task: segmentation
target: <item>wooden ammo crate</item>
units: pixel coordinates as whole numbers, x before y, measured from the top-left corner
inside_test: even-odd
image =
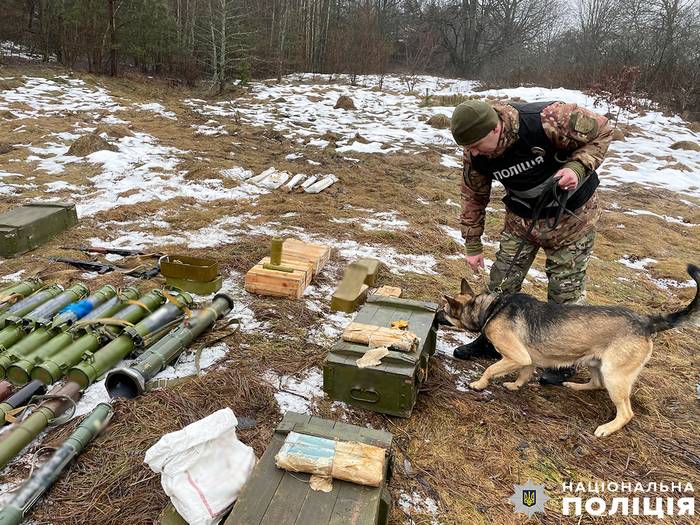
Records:
[[[295,413],[287,412],[275,432],[270,443],[240,495],[224,525],[387,525],[391,499],[387,487],[390,474],[392,434],[385,432]],[[344,441],[357,441],[385,448],[387,452],[383,482],[380,487],[370,487],[334,479],[332,491],[327,493],[312,490],[308,482],[310,475],[302,473],[291,473],[276,467],[275,456],[283,445],[287,435],[290,431]]]
[[[56,202],[32,203],[11,210],[0,215],[0,257],[11,257],[26,252],[43,244],[58,234],[77,224],[77,214],[74,204]]]
[[[283,260],[307,262],[312,264],[313,268],[313,277],[319,273],[329,260],[331,255],[331,250],[330,246],[315,244],[291,238],[287,238],[283,244]]]
[[[286,272],[263,268],[263,265],[270,262],[270,258],[266,257],[246,273],[244,285],[246,291],[256,294],[296,299],[301,298],[306,288],[311,282],[312,278],[320,272],[330,258],[331,250],[328,246],[309,243],[290,238],[284,241],[282,254],[281,265],[293,269],[293,272]]]
[[[409,418],[415,403],[419,387],[427,376],[429,358],[435,353],[437,334],[437,324],[435,319],[438,304],[390,297],[371,295],[359,311],[354,322],[390,328],[392,321],[408,320],[407,330],[414,333],[420,339],[417,347],[411,352],[391,351],[381,360],[381,364],[374,367],[358,368],[356,362],[368,350],[370,346],[340,340],[330,351],[324,364],[324,391],[333,399],[381,413]]]
[[[246,273],[244,284],[245,290],[249,292],[264,295],[297,299],[302,297],[304,291],[311,282],[313,275],[313,268],[312,263],[288,260],[284,254],[282,260],[282,266],[292,268],[293,272],[286,272],[264,268],[263,265],[270,262],[270,258],[266,257]]]

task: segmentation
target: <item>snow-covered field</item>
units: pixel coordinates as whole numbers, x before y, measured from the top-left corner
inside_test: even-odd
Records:
[[[0,92],[0,110],[10,111],[17,117],[16,138],[21,141],[27,124],[45,117],[67,115],[79,112],[93,122],[48,134],[42,142],[15,145],[28,153],[24,159],[38,171],[51,175],[52,182],[44,184],[45,200],[53,200],[52,192],[69,189],[76,197],[81,218],[122,206],[191,196],[203,206],[214,200],[248,201],[252,213],[222,217],[211,225],[193,231],[173,230],[164,216],[114,222],[110,240],[93,237],[90,241],[94,246],[143,248],[182,243],[193,248],[214,248],[251,235],[289,235],[333,245],[341,258],[377,257],[396,273],[434,274],[437,262],[432,255],[403,254],[388,246],[363,246],[353,241],[322,238],[295,227],[268,222],[256,225],[255,198],[271,191],[242,181],[232,188],[223,184],[227,179],[248,178],[250,171],[243,161],[230,166],[220,177],[189,182],[180,168],[183,157],[190,152],[161,144],[155,136],[137,131],[112,142],[117,151],[99,151],[81,158],[66,154],[71,143],[102,124],[130,124],[123,116],[129,110],[145,111],[174,122],[178,116],[158,102],[129,104],[110,95],[108,90],[65,75],[52,79],[26,76],[2,78],[21,81],[21,86]],[[458,168],[461,152],[453,145],[449,130],[435,129],[425,122],[437,113],[451,115],[451,107],[421,107],[419,100],[399,77],[384,77],[380,91],[378,76],[361,77],[355,87],[318,75],[291,75],[278,84],[270,81],[252,83],[250,97],[213,103],[193,98],[183,100],[184,105],[210,119],[206,126],[214,127],[235,117],[253,126],[270,126],[303,146],[292,158],[304,158],[304,150],[311,148],[333,148],[340,154],[362,153],[382,155],[399,151],[418,155],[430,144],[444,145],[453,152],[442,156],[442,165]],[[623,141],[614,142],[610,149],[616,156],[607,159],[600,170],[603,186],[614,186],[630,182],[677,191],[681,195],[700,196],[700,156],[697,152],[670,149],[670,145],[681,140],[698,141],[698,134],[689,130],[679,116],[666,116],[661,111],[648,111],[642,116],[623,111],[621,121],[639,127],[639,132]],[[415,93],[437,95],[460,94],[522,99],[527,101],[562,100],[594,109],[592,96],[566,89],[524,88],[474,92],[475,82],[424,76],[414,86]],[[355,209],[355,217],[332,219],[339,224],[358,223],[364,230],[401,230],[410,225],[394,210]],[[0,194],[20,196],[32,178],[0,170]],[[94,164],[97,173],[78,186],[63,177],[77,164]],[[681,216],[663,216],[647,210],[631,209],[624,213],[651,216],[692,229],[699,225],[686,223]],[[345,111],[333,109],[340,95],[351,96],[358,110]],[[686,173],[669,167],[668,155],[691,170]],[[139,228],[155,225],[169,233],[156,236]],[[623,258],[618,263],[645,273],[644,260],[631,265]],[[447,235],[460,242],[459,231],[442,225]],[[545,275],[533,269],[529,277],[545,282]],[[333,143],[323,138],[329,132],[337,135]],[[635,164],[636,171],[624,170],[622,164]],[[218,347],[212,354],[222,357],[225,353]],[[668,286],[668,281],[657,281],[660,287]],[[231,282],[240,284],[241,275]],[[689,286],[686,281],[675,286]]]
[[[249,94],[233,100],[213,102],[195,98],[182,99],[178,107],[168,107],[161,101],[132,102],[112,94],[107,88],[65,75],[49,79],[36,76],[2,77],[19,85],[0,92],[0,112],[11,112],[12,131],[13,153],[0,157],[0,194],[18,200],[56,200],[72,196],[84,221],[118,208],[186,199],[199,210],[223,201],[247,210],[222,216],[201,227],[173,226],[176,218],[172,209],[105,220],[98,232],[85,238],[92,246],[160,249],[168,244],[213,250],[256,236],[290,236],[332,245],[341,264],[362,256],[381,259],[393,276],[438,276],[441,265],[461,256],[408,252],[389,243],[361,243],[343,236],[334,237],[293,225],[298,211],[270,221],[255,211],[259,198],[281,190],[258,186],[246,180],[265,170],[252,167],[243,153],[230,154],[224,167],[211,177],[193,178],[188,175],[192,163],[208,164],[208,153],[165,140],[157,132],[134,129],[120,139],[102,133],[116,151],[101,150],[84,157],[68,155],[71,143],[102,125],[130,127],[133,112],[145,113],[163,127],[181,125],[204,141],[211,137],[237,144],[226,128],[235,120],[244,126],[270,128],[295,144],[294,151],[279,159],[297,162],[297,173],[325,176],[332,173],[313,158],[319,151],[332,150],[346,163],[363,162],[353,155],[387,156],[392,154],[421,155],[438,146],[441,169],[460,169],[460,151],[453,143],[449,130],[432,128],[426,121],[436,113],[451,114],[451,107],[426,107],[399,77],[379,77],[363,77],[352,87],[336,76],[292,75],[278,82],[252,82]],[[674,191],[686,210],[696,209],[700,190],[700,152],[669,148],[678,141],[700,142],[700,138],[681,118],[650,109],[643,114],[623,112],[620,120],[636,129],[622,141],[614,142],[600,171],[603,193],[631,184]],[[582,92],[563,89],[523,88],[474,92],[475,82],[424,76],[418,79],[413,91],[421,95],[456,94],[573,102],[593,109],[593,99]],[[269,370],[263,378],[278,390],[276,397],[280,410],[313,411],[314,403],[323,396],[321,370],[313,367],[291,376]],[[410,219],[387,202],[385,209],[345,206],[329,221],[341,229],[356,226],[365,232],[385,232],[396,236],[413,228]],[[304,298],[308,309],[320,315],[307,339],[329,346],[353,316],[329,313],[327,305],[333,286],[312,285]],[[227,320],[238,319],[242,332],[267,334],[268,324],[255,318],[250,295],[242,291],[242,274],[231,270],[226,274],[225,290],[235,295],[238,304]],[[653,277],[648,270],[655,258],[634,258],[624,254],[615,262],[623,279],[643,279],[668,292],[691,286],[693,282]],[[628,204],[610,206],[607,211],[684,228],[688,236],[698,237],[700,225],[687,220],[679,213],[665,214]],[[464,390],[474,374],[452,362],[451,348],[470,339],[454,333],[438,342],[438,354],[459,390]],[[462,243],[456,225],[459,194],[456,186],[451,198],[438,204],[450,217],[450,225],[438,225],[446,238]],[[230,350],[226,344],[217,344],[202,350],[201,373],[219,366]],[[436,502],[406,493],[398,504],[408,513],[414,508],[431,515],[437,512]],[[75,415],[85,413],[107,396],[101,381],[87,389]],[[186,356],[160,374],[159,379],[196,374],[193,356]],[[348,111],[333,109],[341,94],[352,98],[357,109]],[[0,279],[19,278],[16,268],[0,260]],[[38,136],[35,128],[47,118],[66,118],[64,128],[55,122]],[[183,107],[202,117],[202,124],[181,123]],[[533,268],[528,277],[531,283],[546,282],[546,275]],[[330,279],[340,273],[341,265],[333,263],[324,272]],[[430,202],[415,194],[416,205],[428,211]],[[78,169],[88,170],[83,178],[75,176]],[[492,250],[496,245],[491,239],[485,245]],[[80,123],[70,120],[79,114]],[[336,184],[343,188],[343,177]]]

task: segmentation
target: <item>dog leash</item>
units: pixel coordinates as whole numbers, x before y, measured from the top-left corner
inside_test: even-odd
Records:
[[[551,233],[560,223],[565,213],[570,215],[578,220],[581,220],[571,211],[565,208],[570,196],[576,191],[576,189],[569,191],[560,189],[558,185],[558,180],[553,175],[542,186],[544,190],[540,195],[533,208],[531,222],[525,235],[521,240],[516,251],[515,255],[511,260],[508,268],[499,284],[493,292],[499,295],[503,293],[502,287],[512,270],[536,224],[539,221],[547,203],[555,202],[557,209],[552,222],[547,218],[546,223]]]

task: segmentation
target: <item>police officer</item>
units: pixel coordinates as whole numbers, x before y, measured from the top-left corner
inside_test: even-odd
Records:
[[[606,118],[574,104],[547,102],[524,104],[492,104],[479,100],[469,100],[457,106],[452,116],[451,129],[455,141],[463,147],[464,168],[461,184],[461,228],[466,250],[466,262],[475,272],[485,267],[481,240],[492,184],[495,179],[505,187],[505,222],[496,259],[490,271],[489,291],[517,293],[539,249],[545,250],[548,282],[548,300],[560,303],[576,303],[584,298],[584,277],[593,247],[596,224],[600,216],[597,195],[598,177],[595,171],[601,164],[612,138],[613,131]],[[481,334],[475,341],[454,349],[454,356],[461,359],[499,356],[489,341]],[[540,379],[543,384],[560,384],[573,375],[574,369],[545,370]]]

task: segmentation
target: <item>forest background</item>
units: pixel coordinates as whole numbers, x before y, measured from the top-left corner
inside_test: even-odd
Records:
[[[530,85],[579,89],[601,93],[621,106],[632,104],[641,97],[649,98],[689,120],[700,120],[700,1],[696,0],[3,0],[0,39],[24,45],[45,59],[68,67],[114,75],[132,72],[161,76],[174,84],[203,85],[216,94],[254,78],[280,77],[297,72],[349,74],[352,82],[358,75],[399,73],[410,89],[419,73],[481,80],[484,88]],[[5,59],[12,54],[5,45]]]

